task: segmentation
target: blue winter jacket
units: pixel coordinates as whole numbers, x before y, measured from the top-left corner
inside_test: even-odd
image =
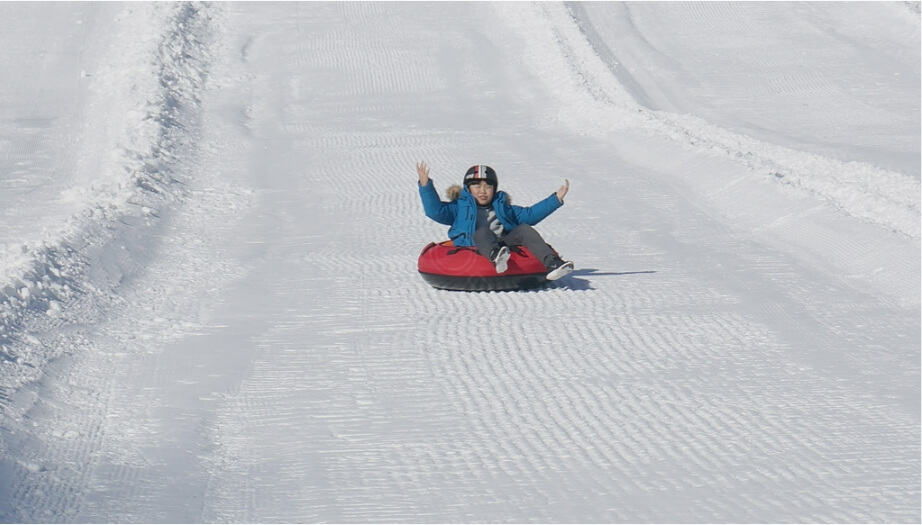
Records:
[[[464,187],[458,199],[446,202],[441,200],[431,180],[425,186],[420,185],[419,190],[426,216],[442,224],[450,226],[448,234],[455,246],[474,246],[474,232],[476,228],[477,212],[477,203],[473,195]],[[505,230],[510,231],[521,224],[535,225],[563,205],[555,193],[530,207],[523,207],[510,204],[507,194],[502,191],[497,191],[492,202],[495,211]]]

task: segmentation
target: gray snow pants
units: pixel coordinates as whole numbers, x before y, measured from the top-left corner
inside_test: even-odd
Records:
[[[474,233],[474,240],[478,253],[489,259],[494,250],[502,245],[511,246],[524,246],[540,261],[547,267],[557,256],[551,247],[545,242],[541,236],[531,225],[521,224],[512,230],[499,237],[485,225],[476,229]]]

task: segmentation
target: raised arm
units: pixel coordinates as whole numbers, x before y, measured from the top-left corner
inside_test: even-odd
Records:
[[[426,186],[429,181],[429,172],[430,170],[427,164],[423,160],[416,165],[419,178],[419,186]]]
[[[564,202],[564,198],[568,191],[569,187],[569,183],[568,179],[565,179],[565,184],[560,187],[556,193],[557,197],[561,204]]]
[[[429,176],[429,168],[425,162],[417,162],[417,170],[419,178],[419,191],[426,216],[442,224],[448,225],[452,225],[455,218],[457,206],[455,202],[443,202],[438,195]]]

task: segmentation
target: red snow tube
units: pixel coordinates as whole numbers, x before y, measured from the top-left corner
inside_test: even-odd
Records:
[[[512,251],[506,272],[497,275],[494,265],[486,258],[480,255],[474,247],[456,247],[450,240],[439,243],[431,243],[425,247],[419,257],[418,264],[419,273],[426,282],[436,288],[448,290],[477,291],[521,290],[539,287],[547,283],[545,266],[524,247],[509,247]]]

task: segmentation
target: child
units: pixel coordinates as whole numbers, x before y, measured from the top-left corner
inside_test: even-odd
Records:
[[[417,164],[420,194],[426,215],[437,222],[450,226],[449,235],[455,246],[475,246],[479,254],[486,257],[493,263],[498,274],[502,274],[507,270],[510,253],[508,246],[525,246],[546,267],[548,280],[557,280],[573,271],[573,263],[560,258],[532,226],[539,222],[563,205],[563,199],[569,188],[569,180],[555,193],[530,207],[513,206],[505,192],[497,191],[498,179],[495,172],[491,167],[483,165],[472,166],[464,175],[464,187],[452,186],[446,192],[451,201],[445,202],[440,199],[429,176],[429,168],[424,161]]]

